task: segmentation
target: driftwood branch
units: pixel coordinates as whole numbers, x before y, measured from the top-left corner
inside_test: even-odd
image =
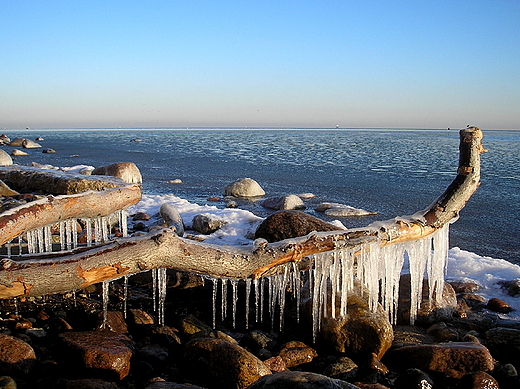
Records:
[[[427,236],[458,217],[460,211],[478,187],[480,178],[480,153],[484,151],[481,142],[483,133],[475,127],[460,131],[460,153],[458,175],[445,192],[428,208],[411,216],[375,223],[367,227],[333,232],[312,233],[306,236],[263,245],[242,247],[211,245],[182,238],[169,229],[163,229],[142,237],[119,239],[110,244],[60,257],[17,262],[5,258],[0,264],[0,298],[6,298],[62,292],[77,289],[96,283],[156,268],[169,268],[218,277],[244,278],[249,277],[255,278],[274,273],[279,265],[289,262],[296,262],[300,268],[308,267],[309,255],[345,247],[356,247],[377,240],[383,245],[414,240]]]

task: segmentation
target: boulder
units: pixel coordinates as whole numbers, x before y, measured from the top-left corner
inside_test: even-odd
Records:
[[[23,142],[27,139],[23,138],[16,138],[9,142],[9,146],[16,147],[23,147]]]
[[[33,367],[36,361],[36,355],[34,349],[29,344],[18,338],[8,335],[0,334],[0,375],[8,375],[21,376],[29,373]]]
[[[347,315],[343,316],[339,315],[339,309],[340,303],[336,304],[336,318],[332,318],[330,314],[323,319],[320,334],[320,336],[326,346],[337,352],[366,357],[374,353],[380,359],[391,346],[394,338],[392,325],[389,323],[388,315],[379,304],[375,313],[370,308],[368,302],[368,294],[358,290],[350,293],[347,299]]]
[[[306,235],[314,231],[335,231],[339,228],[331,224],[327,223],[322,220],[299,211],[290,210],[288,211],[280,211],[273,214],[268,217],[260,224],[255,233],[255,239],[259,238],[263,238],[270,242],[274,242],[282,240]]]
[[[22,142],[22,147],[25,148],[30,149],[34,148],[38,148],[42,147],[40,144],[32,140],[26,139],[25,138]]]
[[[210,234],[216,231],[228,222],[224,221],[226,220],[219,219],[214,216],[210,214],[197,214],[192,220],[192,229],[203,234]]]
[[[314,209],[318,212],[322,212],[326,215],[330,217],[341,217],[364,216],[376,214],[378,213],[374,212],[370,212],[362,209],[358,209],[347,205],[336,203],[321,203]]]
[[[500,389],[499,383],[489,374],[481,371],[479,372],[475,372],[469,373],[462,377],[457,386],[457,389]]]
[[[264,376],[260,378],[249,387],[249,389],[359,389],[358,387],[345,381],[331,378],[316,373],[295,371],[290,371]]]
[[[142,177],[140,172],[138,168],[134,163],[128,162],[119,162],[106,166],[97,168],[92,171],[91,175],[105,175],[117,177],[123,180],[124,182],[129,183],[142,184]]]
[[[260,203],[263,207],[275,210],[290,210],[301,209],[306,208],[301,198],[295,195],[288,195],[286,196],[269,198],[264,200]]]
[[[403,367],[410,367],[419,369],[423,371],[439,373],[444,374],[446,377],[459,379],[467,373],[481,371],[488,372],[494,370],[494,361],[488,349],[480,344],[469,342],[453,342],[439,344],[406,346],[395,349],[387,354],[385,359],[387,364],[397,370]]]
[[[178,236],[184,236],[185,226],[183,220],[179,213],[175,207],[168,203],[164,203],[160,206],[159,213],[168,227],[175,231]]]
[[[125,185],[125,182],[115,177],[87,177],[55,170],[43,169],[37,167],[19,166],[10,166],[0,169],[0,180],[8,182],[11,188],[20,189],[24,188],[28,191],[42,191],[48,194],[58,195],[65,194],[63,195],[82,193],[91,190],[100,191]]]
[[[248,388],[252,384],[257,381],[260,377],[271,374],[271,370],[259,359],[250,352],[236,344],[224,342],[215,346],[209,360],[209,366],[212,376],[217,382],[217,387],[235,388],[242,389]]]
[[[490,350],[501,362],[513,364],[515,366],[520,366],[520,330],[511,328],[500,327],[496,327],[485,332],[484,336],[487,346]]]
[[[108,378],[121,380],[130,374],[130,362],[132,355],[132,341],[124,335],[104,330],[102,331],[70,332],[61,334],[58,337],[64,349],[68,361],[78,364],[88,371]]]
[[[303,364],[312,362],[313,359],[318,356],[317,352],[312,348],[308,346],[304,343],[299,341],[292,341],[283,345],[281,349],[278,354],[284,362],[286,367],[291,368]]]
[[[13,149],[11,153],[11,156],[25,156],[29,155],[28,153],[18,149]]]
[[[258,183],[254,180],[250,178],[244,178],[236,180],[232,183],[228,184],[224,189],[224,196],[243,197],[255,197],[264,196],[265,192]]]
[[[0,166],[9,166],[13,164],[13,161],[11,157],[8,153],[1,149],[0,150]]]

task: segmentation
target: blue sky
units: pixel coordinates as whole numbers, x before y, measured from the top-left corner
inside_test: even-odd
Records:
[[[363,127],[461,128],[471,123],[485,129],[520,129],[520,0],[426,1],[287,1],[283,0],[243,1],[130,1],[43,1],[1,0],[0,8],[0,128],[181,127],[188,126]]]

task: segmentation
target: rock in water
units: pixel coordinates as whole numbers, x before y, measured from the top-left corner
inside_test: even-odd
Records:
[[[25,156],[29,155],[29,154],[23,151],[17,149],[13,149],[15,150],[12,150],[11,155],[14,156]]]
[[[159,213],[165,222],[168,226],[170,228],[174,230],[178,236],[183,236],[185,229],[184,223],[182,218],[176,209],[172,205],[168,203],[163,203],[160,207]]]
[[[255,233],[255,239],[259,238],[263,238],[270,242],[274,242],[282,240],[306,235],[314,231],[337,231],[337,227],[322,220],[298,211],[290,210],[277,212],[271,215],[264,220],[257,229]]]
[[[97,168],[92,171],[91,175],[105,175],[117,177],[128,183],[142,184],[142,178],[141,174],[139,170],[135,164],[130,162],[119,162],[106,166]]]
[[[243,197],[256,197],[265,195],[265,192],[256,181],[250,178],[242,178],[228,185],[224,189],[224,196]]]
[[[277,210],[290,210],[301,209],[306,208],[301,198],[295,195],[287,195],[289,196],[275,197],[266,199],[261,202],[261,205],[266,208]]]
[[[42,147],[40,144],[34,141],[28,139],[24,139],[22,143],[22,147],[25,148],[38,148]]]
[[[0,149],[0,165],[3,166],[9,166],[13,164],[13,162],[11,156],[7,153],[4,150]]]
[[[326,215],[332,217],[343,217],[364,216],[376,214],[376,212],[370,212],[363,209],[358,209],[347,205],[336,203],[321,203],[314,209],[318,212],[322,212]]]

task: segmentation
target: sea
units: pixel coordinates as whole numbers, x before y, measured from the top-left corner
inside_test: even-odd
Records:
[[[56,153],[43,153],[41,149],[24,149],[30,155],[17,157],[15,163],[25,165],[35,162],[56,167],[91,166],[98,167],[117,162],[135,162],[143,177],[143,201],[158,203],[173,196],[191,204],[224,208],[225,202],[208,201],[212,197],[222,197],[224,186],[238,179],[248,177],[257,181],[269,197],[293,194],[312,193],[315,197],[305,200],[305,212],[329,221],[338,221],[348,228],[367,226],[374,222],[412,214],[429,206],[448,186],[456,175],[458,163],[459,131],[447,129],[280,129],[218,128],[184,129],[103,129],[28,130],[4,131],[9,138],[44,138],[39,142],[44,149],[52,149]],[[460,217],[450,228],[450,260],[460,264],[454,271],[453,277],[475,278],[484,283],[506,278],[520,278],[520,131],[492,130],[483,129],[485,153],[481,155],[481,185],[461,212]],[[321,202],[339,203],[377,213],[368,217],[329,218],[313,210]],[[239,202],[239,207],[263,219],[273,212],[261,206],[257,200]],[[9,146],[2,146],[9,153]]]

